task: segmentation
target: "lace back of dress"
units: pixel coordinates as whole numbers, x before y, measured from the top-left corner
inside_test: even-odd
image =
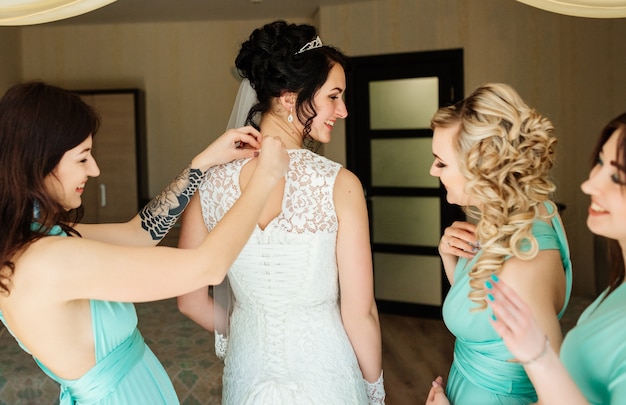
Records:
[[[307,150],[290,151],[291,163],[287,174],[281,214],[262,231],[258,229],[254,233],[262,233],[266,238],[279,233],[283,235],[324,232],[333,233],[337,231],[338,225],[333,199],[333,187],[340,165]],[[204,220],[209,232],[220,221],[240,196],[239,177],[241,169],[248,160],[242,160],[210,169],[199,189]],[[215,304],[215,353],[221,360],[226,356],[228,344],[229,326],[229,317],[235,302],[227,277],[223,283],[213,288],[213,296]]]

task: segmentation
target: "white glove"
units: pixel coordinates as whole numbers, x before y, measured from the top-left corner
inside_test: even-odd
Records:
[[[386,395],[384,387],[383,373],[381,369],[381,374],[378,380],[374,383],[370,383],[364,379],[366,386],[367,393],[369,405],[384,405]]]

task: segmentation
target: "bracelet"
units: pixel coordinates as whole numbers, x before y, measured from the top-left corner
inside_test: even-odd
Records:
[[[520,361],[521,364],[525,366],[531,364],[535,362],[541,358],[548,352],[549,344],[549,340],[547,336],[545,336],[544,346],[541,352],[537,355],[531,359],[527,361]]]

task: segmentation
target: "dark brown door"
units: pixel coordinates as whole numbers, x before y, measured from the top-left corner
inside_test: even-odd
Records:
[[[431,117],[440,106],[447,105],[463,98],[463,53],[461,49],[358,57],[352,58],[352,70],[347,73],[346,101],[350,114],[346,122],[348,166],[363,182],[369,209],[375,281],[375,294],[380,311],[440,318],[442,301],[450,286],[444,276],[437,246],[443,229],[455,220],[464,217],[459,208],[448,205],[445,198],[445,192],[438,179],[429,175],[429,169],[433,159],[431,146],[432,132],[429,126]]]

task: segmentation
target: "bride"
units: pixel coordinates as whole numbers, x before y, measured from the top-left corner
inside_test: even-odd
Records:
[[[332,47],[323,45],[314,27],[276,21],[255,30],[242,45],[235,65],[245,79],[237,99],[248,106],[238,109],[246,121],[259,128],[263,136],[278,136],[287,147],[291,162],[286,178],[274,190],[250,239],[229,272],[234,304],[231,311],[213,301],[206,287],[178,298],[179,311],[210,331],[216,330],[216,347],[224,353],[223,404],[384,404],[380,327],[374,295],[367,211],[361,184],[355,175],[335,163],[302,146],[306,144],[330,142],[335,121],[348,115],[344,101],[346,56]],[[221,219],[249,184],[258,159],[245,159],[217,167],[209,172],[184,215],[178,247],[193,248]],[[224,329],[222,316],[229,316],[229,330]]]

